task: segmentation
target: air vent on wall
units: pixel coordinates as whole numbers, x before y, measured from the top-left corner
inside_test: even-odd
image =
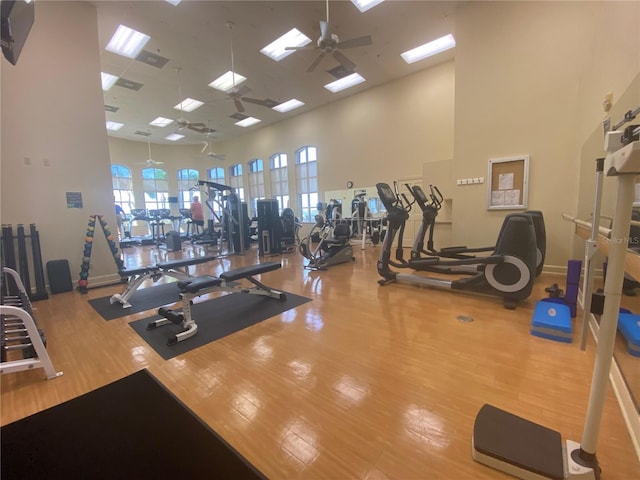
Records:
[[[355,72],[349,70],[342,65],[339,65],[334,68],[326,71],[337,79],[343,78]]]
[[[162,68],[167,62],[168,64],[169,59],[153,53],[145,50],[142,50],[136,58],[136,60],[149,65],[158,68]]]
[[[109,105],[104,105],[105,112],[106,111],[112,112],[114,113],[118,111],[120,107],[113,106]]]
[[[151,136],[151,132],[141,131],[135,131],[134,134],[144,136],[146,137]]]
[[[122,78],[120,78],[116,81],[115,85],[136,91],[140,90],[143,86],[143,84]]]

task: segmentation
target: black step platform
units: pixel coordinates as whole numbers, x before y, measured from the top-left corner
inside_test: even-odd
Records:
[[[555,480],[564,480],[564,470],[563,447],[560,433],[527,420],[485,403],[476,416],[473,433],[473,458],[478,461],[521,478],[547,478]],[[533,472],[541,477],[531,476]]]

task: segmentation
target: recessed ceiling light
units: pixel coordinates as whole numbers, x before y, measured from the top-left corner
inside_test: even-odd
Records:
[[[179,140],[185,137],[184,136],[184,135],[174,133],[164,137],[166,140],[175,141]]]
[[[286,50],[286,47],[301,47],[310,43],[311,39],[295,28],[294,28],[271,43],[260,50],[260,52],[276,61],[279,61],[291,54],[295,52],[295,50]]]
[[[300,101],[296,99],[292,99],[285,102],[279,104],[273,107],[273,109],[277,111],[282,113],[287,112],[300,107],[304,105],[304,102]]]
[[[119,77],[112,75],[107,73],[101,72],[102,90],[104,91],[108,91],[115,83],[117,81]]]
[[[245,81],[247,78],[241,75],[236,72],[229,71],[227,72],[210,83],[209,86],[215,89],[225,92]]]
[[[364,12],[383,2],[385,0],[351,0],[351,2],[361,11],[359,12]]]
[[[178,104],[174,106],[175,109],[180,110],[186,112],[191,112],[203,105],[204,103],[200,101],[189,98],[186,98]]]
[[[171,119],[166,118],[162,117],[158,117],[149,123],[151,125],[159,127],[164,127],[173,123],[173,120]]]
[[[248,127],[257,123],[261,122],[261,120],[253,117],[248,117],[234,124],[243,127]]]
[[[324,87],[334,93],[338,92],[356,85],[364,82],[366,80],[362,76],[357,73],[352,73],[352,74],[337,80],[328,84],[324,85]]]
[[[107,130],[116,131],[117,131],[123,127],[125,125],[124,124],[116,122],[110,121],[106,121],[106,126]]]
[[[132,29],[123,25],[119,25],[116,31],[110,40],[106,48],[110,52],[130,58],[135,58],[141,51],[145,45],[150,40],[150,36]]]
[[[174,6],[176,6],[181,3],[182,0],[166,0],[166,1]]]
[[[420,46],[405,52],[401,54],[402,58],[409,64],[437,54],[452,48],[456,45],[453,35],[449,34]]]

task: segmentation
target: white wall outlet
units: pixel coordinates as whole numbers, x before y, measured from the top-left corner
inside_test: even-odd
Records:
[[[461,179],[457,179],[456,182],[457,185],[462,185],[462,181]]]
[[[484,177],[479,177],[479,183],[482,183],[480,184],[484,183]]]
[[[466,185],[468,183],[467,179],[462,179],[461,181],[462,185]]]

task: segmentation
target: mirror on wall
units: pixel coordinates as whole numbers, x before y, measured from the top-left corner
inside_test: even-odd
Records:
[[[604,131],[603,126],[599,125],[594,130],[582,147],[581,156],[578,213],[578,218],[590,221],[594,205],[595,179],[596,158],[604,156]],[[630,353],[628,343],[618,330],[615,345],[614,357],[638,412],[640,415],[640,357]],[[613,126],[624,118],[625,113],[637,109],[640,105],[640,74],[638,74],[627,89],[614,103],[610,112],[611,122]],[[605,177],[603,184],[600,225],[610,229],[615,207],[616,185],[615,179]],[[627,274],[624,291],[621,302],[622,307],[637,315],[640,322],[640,279]],[[594,283],[594,288],[603,288],[602,271],[606,258],[599,252],[593,260],[593,264],[599,277]],[[575,235],[574,239],[577,258],[584,258],[584,240]],[[640,255],[640,252],[629,251],[626,255]],[[640,117],[634,122],[640,124]],[[636,181],[640,182],[640,176]]]

